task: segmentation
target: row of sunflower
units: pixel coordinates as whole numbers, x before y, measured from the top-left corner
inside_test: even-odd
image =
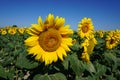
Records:
[[[61,17],[58,16],[57,15],[55,19],[53,14],[49,14],[43,22],[41,17],[38,18],[38,23],[36,24],[32,24],[31,27],[26,28],[12,27],[8,26],[3,28],[0,28],[0,80],[119,80],[120,78],[120,30],[113,30],[107,31],[101,30],[95,31],[94,28],[91,18],[83,18],[78,25],[78,31],[74,31],[70,29],[70,25],[65,25],[65,19]]]
[[[25,32],[26,28],[19,28],[11,26],[7,26],[4,28],[0,28],[0,31],[1,35],[4,35],[8,34],[13,35],[17,33],[18,32],[20,33],[18,34],[23,34]]]

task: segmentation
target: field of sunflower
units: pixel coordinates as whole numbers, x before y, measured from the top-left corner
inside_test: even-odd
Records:
[[[56,16],[56,18],[55,19],[53,14],[49,14],[43,22],[41,17],[38,18],[38,24],[33,24],[29,27],[25,28],[25,27],[21,28],[13,26],[8,26],[1,28],[0,29],[0,80],[120,80],[120,30],[117,29],[108,31],[100,30],[95,31],[94,28],[91,18],[84,18],[79,22],[78,27],[78,31],[74,31],[70,29],[70,25],[65,25],[65,19],[61,17]]]

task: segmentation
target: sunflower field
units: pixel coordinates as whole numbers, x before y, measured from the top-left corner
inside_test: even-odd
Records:
[[[104,30],[94,30],[94,26],[91,18],[83,18],[78,24],[78,30],[76,31],[70,29],[70,25],[65,25],[65,19],[61,17],[57,16],[55,18],[53,14],[49,14],[46,18],[44,22],[41,17],[38,18],[38,22],[37,24],[33,24],[32,23],[30,27],[24,27],[8,26],[0,28],[0,80],[120,80],[120,31],[119,29],[106,31]]]

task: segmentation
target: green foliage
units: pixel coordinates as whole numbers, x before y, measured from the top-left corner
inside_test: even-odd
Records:
[[[35,80],[67,80],[64,74],[60,73],[56,73],[54,74],[49,75],[47,74],[44,75],[38,74],[32,79]]]
[[[37,67],[38,65],[38,63],[33,61],[31,61],[28,59],[27,58],[27,54],[25,53],[21,53],[17,59],[16,64],[17,67],[22,68],[32,69]]]

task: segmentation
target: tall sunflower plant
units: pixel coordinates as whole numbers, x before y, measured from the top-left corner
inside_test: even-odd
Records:
[[[0,80],[119,80],[120,78],[120,30],[116,29],[117,30],[104,31],[106,30],[94,30],[94,26],[92,22],[92,19],[86,17],[81,20],[78,24],[78,30],[76,31],[70,29],[70,25],[65,25],[65,18],[57,16],[56,17],[52,14],[48,14],[44,22],[41,17],[38,17],[38,23],[36,24],[31,24],[31,26],[26,28],[26,27],[21,28],[14,26],[7,26],[3,28],[0,28]]]

